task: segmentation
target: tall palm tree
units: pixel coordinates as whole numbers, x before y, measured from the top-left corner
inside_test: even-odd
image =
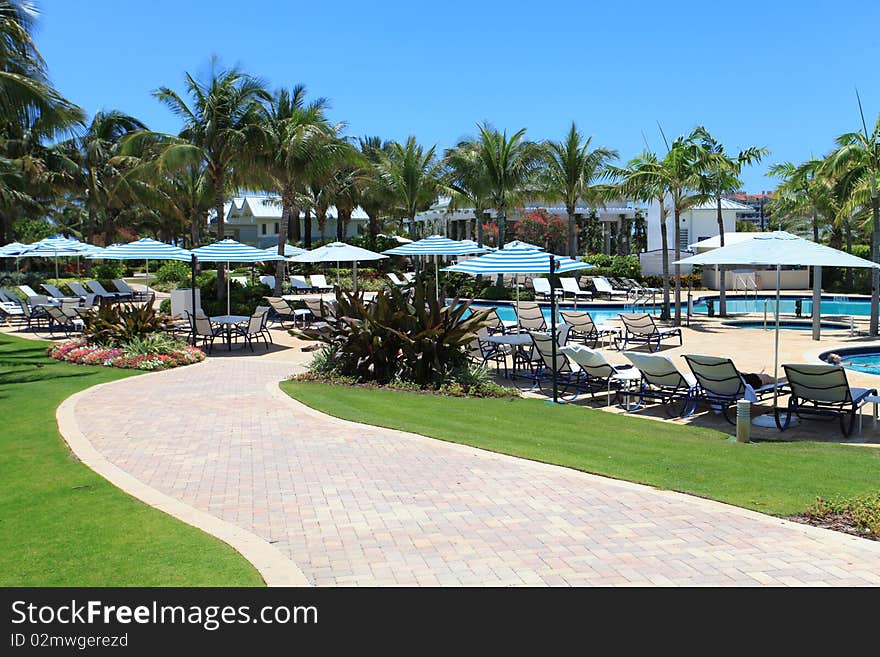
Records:
[[[185,73],[185,88],[190,102],[169,87],[160,87],[153,95],[183,121],[184,126],[177,139],[170,142],[162,157],[166,160],[193,163],[203,163],[208,181],[215,194],[214,209],[216,213],[217,238],[224,239],[224,201],[234,184],[243,182],[238,176],[250,170],[246,162],[254,160],[263,149],[266,141],[265,130],[266,104],[272,101],[262,81],[235,68],[221,70],[214,59],[209,76],[201,80]],[[218,268],[217,291],[218,299],[224,298],[225,290],[225,271],[221,264]]]
[[[565,138],[559,141],[548,141],[544,143],[544,167],[541,173],[541,187],[544,194],[549,199],[563,201],[568,215],[568,234],[567,241],[569,257],[576,259],[579,254],[575,213],[579,200],[592,207],[602,203],[602,193],[592,184],[602,176],[608,163],[618,157],[618,153],[614,150],[602,147],[592,148],[592,136],[585,138],[578,130],[576,125],[573,121]]]
[[[880,115],[879,113],[870,134],[863,119],[863,131],[842,134],[836,139],[837,149],[829,156],[829,168],[831,172],[840,175],[845,173],[855,179],[849,187],[851,193],[841,212],[850,212],[859,207],[870,207],[872,224],[871,235],[871,260],[880,263],[880,197],[877,180],[880,175]],[[877,336],[880,317],[880,269],[871,269],[871,304],[869,330],[870,336]]]
[[[379,168],[386,185],[394,200],[395,207],[400,214],[409,220],[409,233],[412,238],[417,235],[415,217],[418,212],[428,209],[435,200],[439,189],[440,166],[435,157],[435,145],[427,149],[418,143],[415,136],[409,136],[405,143],[391,142],[383,153],[379,164]]]
[[[358,148],[363,162],[361,174],[360,195],[360,205],[368,217],[368,248],[375,249],[376,240],[381,228],[381,219],[393,205],[393,195],[382,172],[380,165],[390,145],[377,136],[366,136],[358,138]]]
[[[713,196],[716,206],[716,217],[719,234],[720,246],[724,246],[724,229],[722,209],[722,196],[736,191],[741,188],[742,182],[739,177],[744,166],[758,163],[768,151],[755,146],[739,151],[734,157],[726,153],[724,145],[714,138],[705,127],[699,126],[694,132],[700,151],[701,165],[701,187],[704,193]],[[723,265],[719,267],[720,276],[719,285],[719,315],[726,317],[726,292],[725,269]]]
[[[444,184],[452,194],[451,207],[465,206],[473,209],[475,225],[475,237],[478,244],[483,245],[483,216],[491,207],[491,187],[484,161],[481,157],[477,146],[474,141],[465,140],[460,142],[454,147],[445,151],[443,162],[445,172],[442,179]]]
[[[505,241],[507,211],[514,199],[519,198],[526,192],[542,162],[542,149],[536,144],[525,139],[526,128],[521,129],[509,137],[506,131],[499,132],[486,123],[478,125],[479,136],[475,143],[475,147],[485,169],[489,186],[489,196],[496,212],[499,233],[497,242],[502,246]]]

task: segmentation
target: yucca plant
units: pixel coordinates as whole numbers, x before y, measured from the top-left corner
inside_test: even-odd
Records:
[[[103,306],[96,312],[86,318],[86,324],[85,335],[88,342],[106,346],[120,346],[154,333],[166,330],[170,325],[170,319],[165,315],[158,312],[151,306],[137,306],[121,304]]]
[[[442,305],[432,284],[419,279],[413,286],[411,303],[403,292],[395,288],[380,291],[371,304],[366,304],[363,292],[337,291],[337,319],[327,324],[301,330],[296,333],[306,339],[321,341],[330,346],[339,373],[363,381],[373,381],[384,384],[396,379],[424,386],[439,387],[450,372],[466,363],[468,343],[476,337],[476,332],[487,324],[488,310],[469,311],[470,302],[460,302],[458,297],[448,305]]]

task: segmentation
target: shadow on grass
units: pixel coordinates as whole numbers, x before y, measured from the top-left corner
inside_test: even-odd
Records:
[[[18,368],[10,371],[0,372],[0,385],[9,385],[31,383],[39,382],[51,379],[76,378],[93,376],[97,373],[86,370],[60,372],[56,369],[39,366],[30,368]]]

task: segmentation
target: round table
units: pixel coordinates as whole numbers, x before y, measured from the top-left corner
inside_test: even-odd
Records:
[[[226,330],[226,340],[229,352],[232,348],[231,336],[233,324],[234,325],[249,321],[250,317],[246,316],[230,315],[213,316],[209,318],[212,324],[220,324],[225,326]]]

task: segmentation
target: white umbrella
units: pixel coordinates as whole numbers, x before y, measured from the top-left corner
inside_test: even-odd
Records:
[[[354,289],[357,290],[357,261],[368,261],[386,259],[388,256],[352,245],[340,242],[333,242],[290,258],[290,262],[311,263],[336,262],[337,266],[337,282],[339,282],[339,270],[340,262],[354,262],[353,281]]]
[[[225,263],[228,267],[230,263],[249,263],[285,260],[285,257],[277,254],[270,254],[265,251],[246,245],[228,238],[212,244],[194,249],[190,252],[200,260],[211,262]],[[226,277],[227,283],[227,314],[231,315],[230,294],[230,279],[227,271]]]
[[[814,242],[783,231],[756,233],[754,238],[708,251],[704,253],[679,260],[675,264],[708,265],[735,265],[774,266],[776,270],[776,309],[774,363],[774,380],[778,380],[780,322],[780,272],[782,266],[789,265],[821,267],[826,266],[864,268],[880,268],[878,264]],[[813,309],[814,322],[818,321],[820,313],[818,306]],[[774,391],[774,407],[779,395]]]
[[[55,258],[55,278],[59,278],[58,263],[58,257],[68,257],[73,256],[78,257],[100,252],[101,248],[60,235],[54,235],[27,246],[19,255],[25,257],[44,257]]]
[[[192,252],[175,246],[148,238],[143,238],[126,244],[116,244],[86,256],[90,259],[133,260],[144,260],[146,264],[145,268],[146,274],[146,288],[147,298],[149,298],[150,289],[149,284],[149,260],[168,260],[191,261],[192,257]],[[195,315],[195,303],[192,311]],[[193,299],[196,294],[193,288]]]

